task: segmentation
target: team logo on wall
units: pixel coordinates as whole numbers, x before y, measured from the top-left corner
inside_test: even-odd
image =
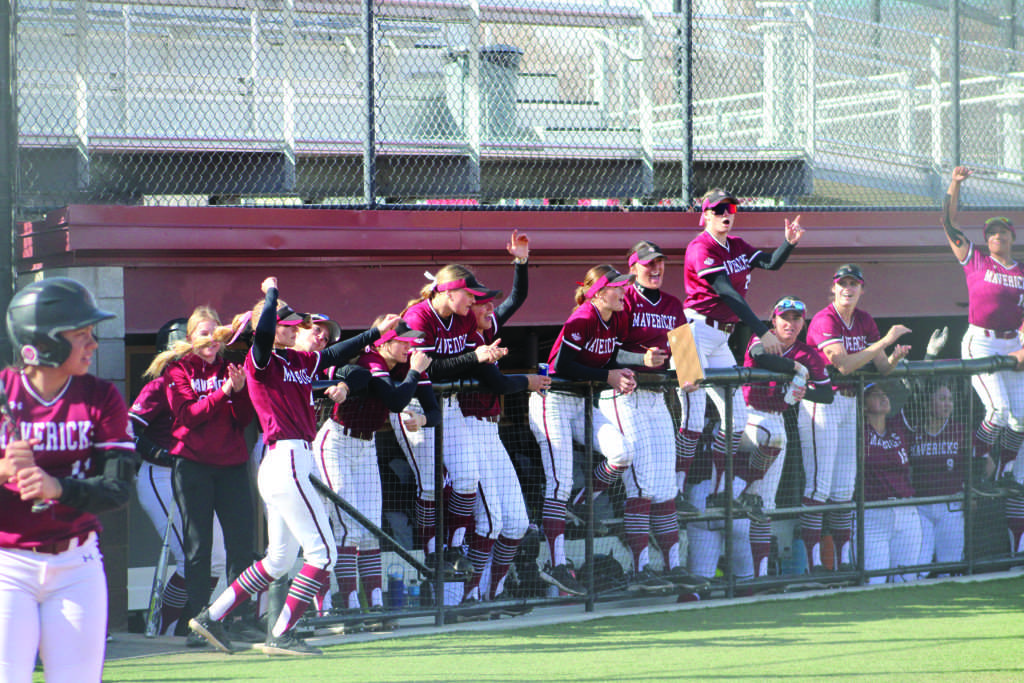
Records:
[[[22,361],[28,365],[38,365],[38,352],[34,346],[27,345],[22,347],[21,352]]]

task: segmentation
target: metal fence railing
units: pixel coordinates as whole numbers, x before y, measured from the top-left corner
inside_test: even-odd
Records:
[[[972,449],[972,436],[983,414],[969,382],[974,374],[1012,367],[1011,359],[994,357],[967,361],[903,362],[889,377],[855,377],[839,384],[841,394],[856,413],[856,439],[838,443],[839,453],[855,465],[854,492],[850,499],[809,502],[807,467],[823,454],[821,444],[837,426],[834,419],[815,422],[815,432],[807,431],[803,411],[814,407],[804,402],[782,412],[787,446],[767,468],[757,489],[763,503],[757,511],[739,494],[752,490],[758,442],[756,435],[736,450],[725,440],[724,479],[715,469],[711,434],[723,419],[710,410],[704,436],[679,496],[698,509],[685,513],[678,500],[678,539],[644,529],[643,543],[650,547],[641,560],[634,542],[639,527],[621,481],[593,499],[580,520],[570,516],[565,531],[565,553],[588,594],[569,596],[541,580],[539,570],[549,558],[544,520],[544,469],[525,394],[506,396],[498,430],[505,451],[495,454],[474,443],[480,457],[508,458],[515,468],[515,488],[522,491],[531,522],[499,599],[463,601],[463,583],[446,582],[431,566],[424,573],[423,539],[416,539],[415,479],[391,432],[377,434],[376,445],[384,489],[383,562],[391,590],[384,612],[341,609],[307,618],[310,628],[428,617],[439,623],[520,612],[531,607],[571,601],[592,609],[595,602],[643,595],[685,600],[693,591],[688,587],[649,590],[633,572],[635,562],[644,561],[660,575],[675,560],[690,574],[709,582],[697,590],[702,599],[882,582],[918,581],[937,576],[995,571],[1022,564],[1019,511],[1024,509],[1021,484],[993,481]],[[550,391],[586,397],[584,441],[575,451],[575,489],[593,490],[593,465],[602,461],[591,426],[607,398],[596,385],[557,381]],[[736,368],[710,370],[702,386],[730,393],[765,382],[786,382],[790,377],[761,370]],[[679,404],[674,377],[651,376],[638,390],[662,394],[668,408],[678,416]],[[889,417],[883,430],[873,428],[869,418],[877,409],[878,386],[888,397]],[[475,382],[435,386],[438,395],[451,398],[474,388]],[[707,504],[718,480],[725,483],[724,503]],[[440,474],[446,446],[436,439],[435,466]],[[822,547],[814,559],[806,546],[810,533]],[[438,495],[438,524],[445,524],[444,499]],[[903,492],[879,495],[880,481]],[[663,545],[679,540],[678,555]],[[753,418],[745,429],[758,432]],[[731,407],[723,424],[731,424]]]
[[[1023,10],[1006,20],[1004,2],[960,3],[958,50],[951,49],[952,13],[943,3],[819,0],[668,2],[654,0],[566,3],[538,0],[509,3],[411,0],[308,2],[21,0],[14,5],[10,32],[13,110],[16,114],[15,215],[23,220],[68,203],[308,205],[477,204],[572,206],[617,203],[686,207],[706,188],[721,183],[762,205],[873,207],[938,206],[946,168],[963,162],[983,171],[964,203],[1020,206],[1024,200],[1020,31]]]

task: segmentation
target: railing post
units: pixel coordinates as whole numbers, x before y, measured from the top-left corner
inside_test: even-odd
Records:
[[[376,86],[375,73],[375,37],[374,0],[365,0],[362,4],[362,17],[364,29],[365,93],[364,138],[363,161],[363,188],[364,204],[371,209],[376,208],[376,197],[377,193],[376,182],[376,157],[375,90]]]
[[[295,101],[296,97],[294,81],[294,59],[296,48],[294,33],[295,16],[294,7],[294,0],[284,0],[282,21],[283,51],[283,71],[281,75],[282,117],[282,129],[281,133],[284,161],[282,184],[283,191],[293,191],[296,185]]]
[[[585,484],[588,498],[585,540],[585,549],[584,566],[589,566],[591,570],[587,579],[587,595],[585,605],[585,612],[593,612],[595,607],[594,535],[595,523],[594,466],[593,462],[594,446],[593,414],[594,404],[594,388],[592,383],[587,384],[584,416]]]
[[[435,625],[440,626],[445,624],[445,582],[444,578],[445,570],[445,551],[444,544],[446,536],[446,521],[444,495],[444,466],[443,462],[444,444],[444,405],[449,400],[455,400],[450,394],[446,394],[441,397],[441,418],[434,428],[434,491],[435,523],[435,548],[434,552],[435,564],[434,588],[435,612]]]
[[[724,413],[722,427],[724,437],[726,470],[724,474],[725,482],[726,505],[723,536],[724,556],[724,562],[726,577],[726,597],[731,599],[735,595],[735,577],[732,567],[733,552],[731,543],[735,511],[733,481],[734,476],[733,427],[733,399],[736,388],[731,382],[725,387]],[[716,490],[713,485],[712,493]]]
[[[865,494],[864,480],[866,469],[866,448],[865,439],[864,400],[865,384],[863,378],[859,378],[857,389],[856,424],[857,431],[855,440],[856,456],[855,481],[861,484],[855,487],[856,493],[856,527],[857,531],[855,540],[856,546],[856,565],[859,576],[858,582],[862,585],[866,583],[865,570],[865,540],[864,536]],[[841,563],[841,547],[835,557],[836,566],[834,570],[838,570]]]

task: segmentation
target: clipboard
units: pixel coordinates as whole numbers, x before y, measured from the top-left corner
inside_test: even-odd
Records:
[[[698,353],[691,325],[686,323],[668,332],[668,339],[673,363],[677,375],[677,379],[680,387],[688,383],[696,384],[705,377],[700,357]]]

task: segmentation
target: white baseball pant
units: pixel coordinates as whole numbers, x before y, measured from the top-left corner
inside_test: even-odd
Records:
[[[102,674],[107,624],[107,588],[102,558],[94,532],[80,545],[59,554],[46,554],[9,548],[0,549],[0,681],[7,683],[31,683],[38,652],[43,663],[45,679],[48,683],[99,683]]]
[[[687,319],[692,321],[691,326],[695,344],[703,369],[736,367],[737,362],[728,344],[729,337],[727,333],[707,324],[704,317],[696,313],[691,309],[686,309]],[[711,388],[694,391],[688,394],[678,389],[677,394],[683,410],[682,419],[684,427],[688,430],[699,433],[703,431],[705,425],[706,395],[710,397],[715,405],[724,424],[725,419],[726,391],[720,388]],[[732,424],[737,427],[726,431],[733,433],[741,431],[747,422],[747,408],[742,392],[738,388],[732,392]]]
[[[454,492],[469,495],[475,494],[479,481],[479,466],[474,444],[469,435],[468,419],[462,415],[457,399],[453,396],[441,400],[443,427],[443,463]],[[399,413],[390,413],[390,420],[400,446],[416,478],[419,497],[425,500],[435,500],[434,479],[435,475],[434,428],[428,428],[411,431],[406,428]],[[413,398],[408,407],[414,412],[422,412],[419,402]]]
[[[963,557],[965,539],[964,534],[964,520],[961,501],[952,501],[945,503],[936,503],[917,506],[922,528],[922,537],[921,552],[918,560],[918,564],[927,564],[933,561],[942,563],[961,561]]]
[[[1000,427],[1008,427],[1016,431],[1024,431],[1024,373],[1012,371],[1002,371],[994,373],[972,375],[971,383],[985,406],[987,420]],[[966,359],[995,355],[1006,355],[1022,347],[1018,339],[1000,339],[986,336],[983,329],[970,325],[962,340],[962,357]]]
[[[748,414],[748,419],[741,444],[740,449],[745,456],[754,450],[768,448],[778,450],[778,455],[765,473],[758,490],[763,502],[763,508],[766,512],[776,508],[776,496],[784,464],[787,442],[783,414],[764,412],[751,408]]]
[[[302,440],[281,440],[268,447],[257,477],[258,490],[266,505],[268,545],[263,567],[275,579],[284,575],[290,570],[301,546],[305,563],[323,570],[331,570],[336,560],[336,550],[327,512],[320,494],[314,489],[308,475],[314,470],[312,449],[309,443]]]
[[[864,568],[868,571],[909,566],[917,563],[920,556],[922,540],[922,528],[917,508],[912,505],[892,508],[871,508],[864,511]],[[891,575],[888,581],[894,583],[914,580],[918,577],[916,573]],[[887,577],[883,576],[870,577],[868,582],[872,584],[887,582]]]
[[[805,475],[804,497],[820,502],[832,501],[845,502],[852,499],[856,477],[856,409],[856,398],[836,394],[832,404],[822,404],[801,400],[798,416],[798,424]]]
[[[327,420],[320,429],[313,443],[314,459],[318,474],[323,481],[380,528],[382,521],[382,487],[375,442],[346,435],[343,426],[333,420]],[[337,545],[367,550],[379,548],[379,539],[335,504],[325,499],[324,503],[328,511],[335,533]]]
[[[686,525],[688,548],[688,560],[687,565],[689,573],[706,578],[714,577],[724,548],[725,536],[725,521],[691,522]],[[732,555],[732,571],[737,580],[751,580],[754,575],[753,557],[750,545],[750,519],[734,519],[732,526],[732,532],[729,538]],[[716,476],[688,488],[687,497],[690,502],[703,512],[706,508],[706,499],[711,493]],[[738,479],[733,484],[735,490],[742,490],[745,483]]]
[[[470,416],[467,420],[468,440],[476,446],[479,457],[480,484],[474,510],[475,531],[477,535],[495,539],[501,534],[510,539],[521,539],[529,527],[529,518],[518,475],[499,435],[498,423]]]
[[[617,426],[622,434],[625,451],[634,455],[629,470],[623,474],[622,479],[628,498],[647,498],[657,503],[673,499],[676,493],[674,421],[665,402],[665,395],[661,390],[638,389],[627,396],[608,389],[600,394],[598,405],[601,412],[611,423]]]
[[[540,448],[546,478],[545,489],[545,498],[563,501],[568,500],[573,487],[573,442],[585,444],[585,398],[568,394],[549,391],[544,394],[534,392],[529,399],[529,412],[531,429]],[[593,411],[593,436],[594,446],[611,464],[625,468],[632,463],[626,452],[622,434],[600,411]]]

